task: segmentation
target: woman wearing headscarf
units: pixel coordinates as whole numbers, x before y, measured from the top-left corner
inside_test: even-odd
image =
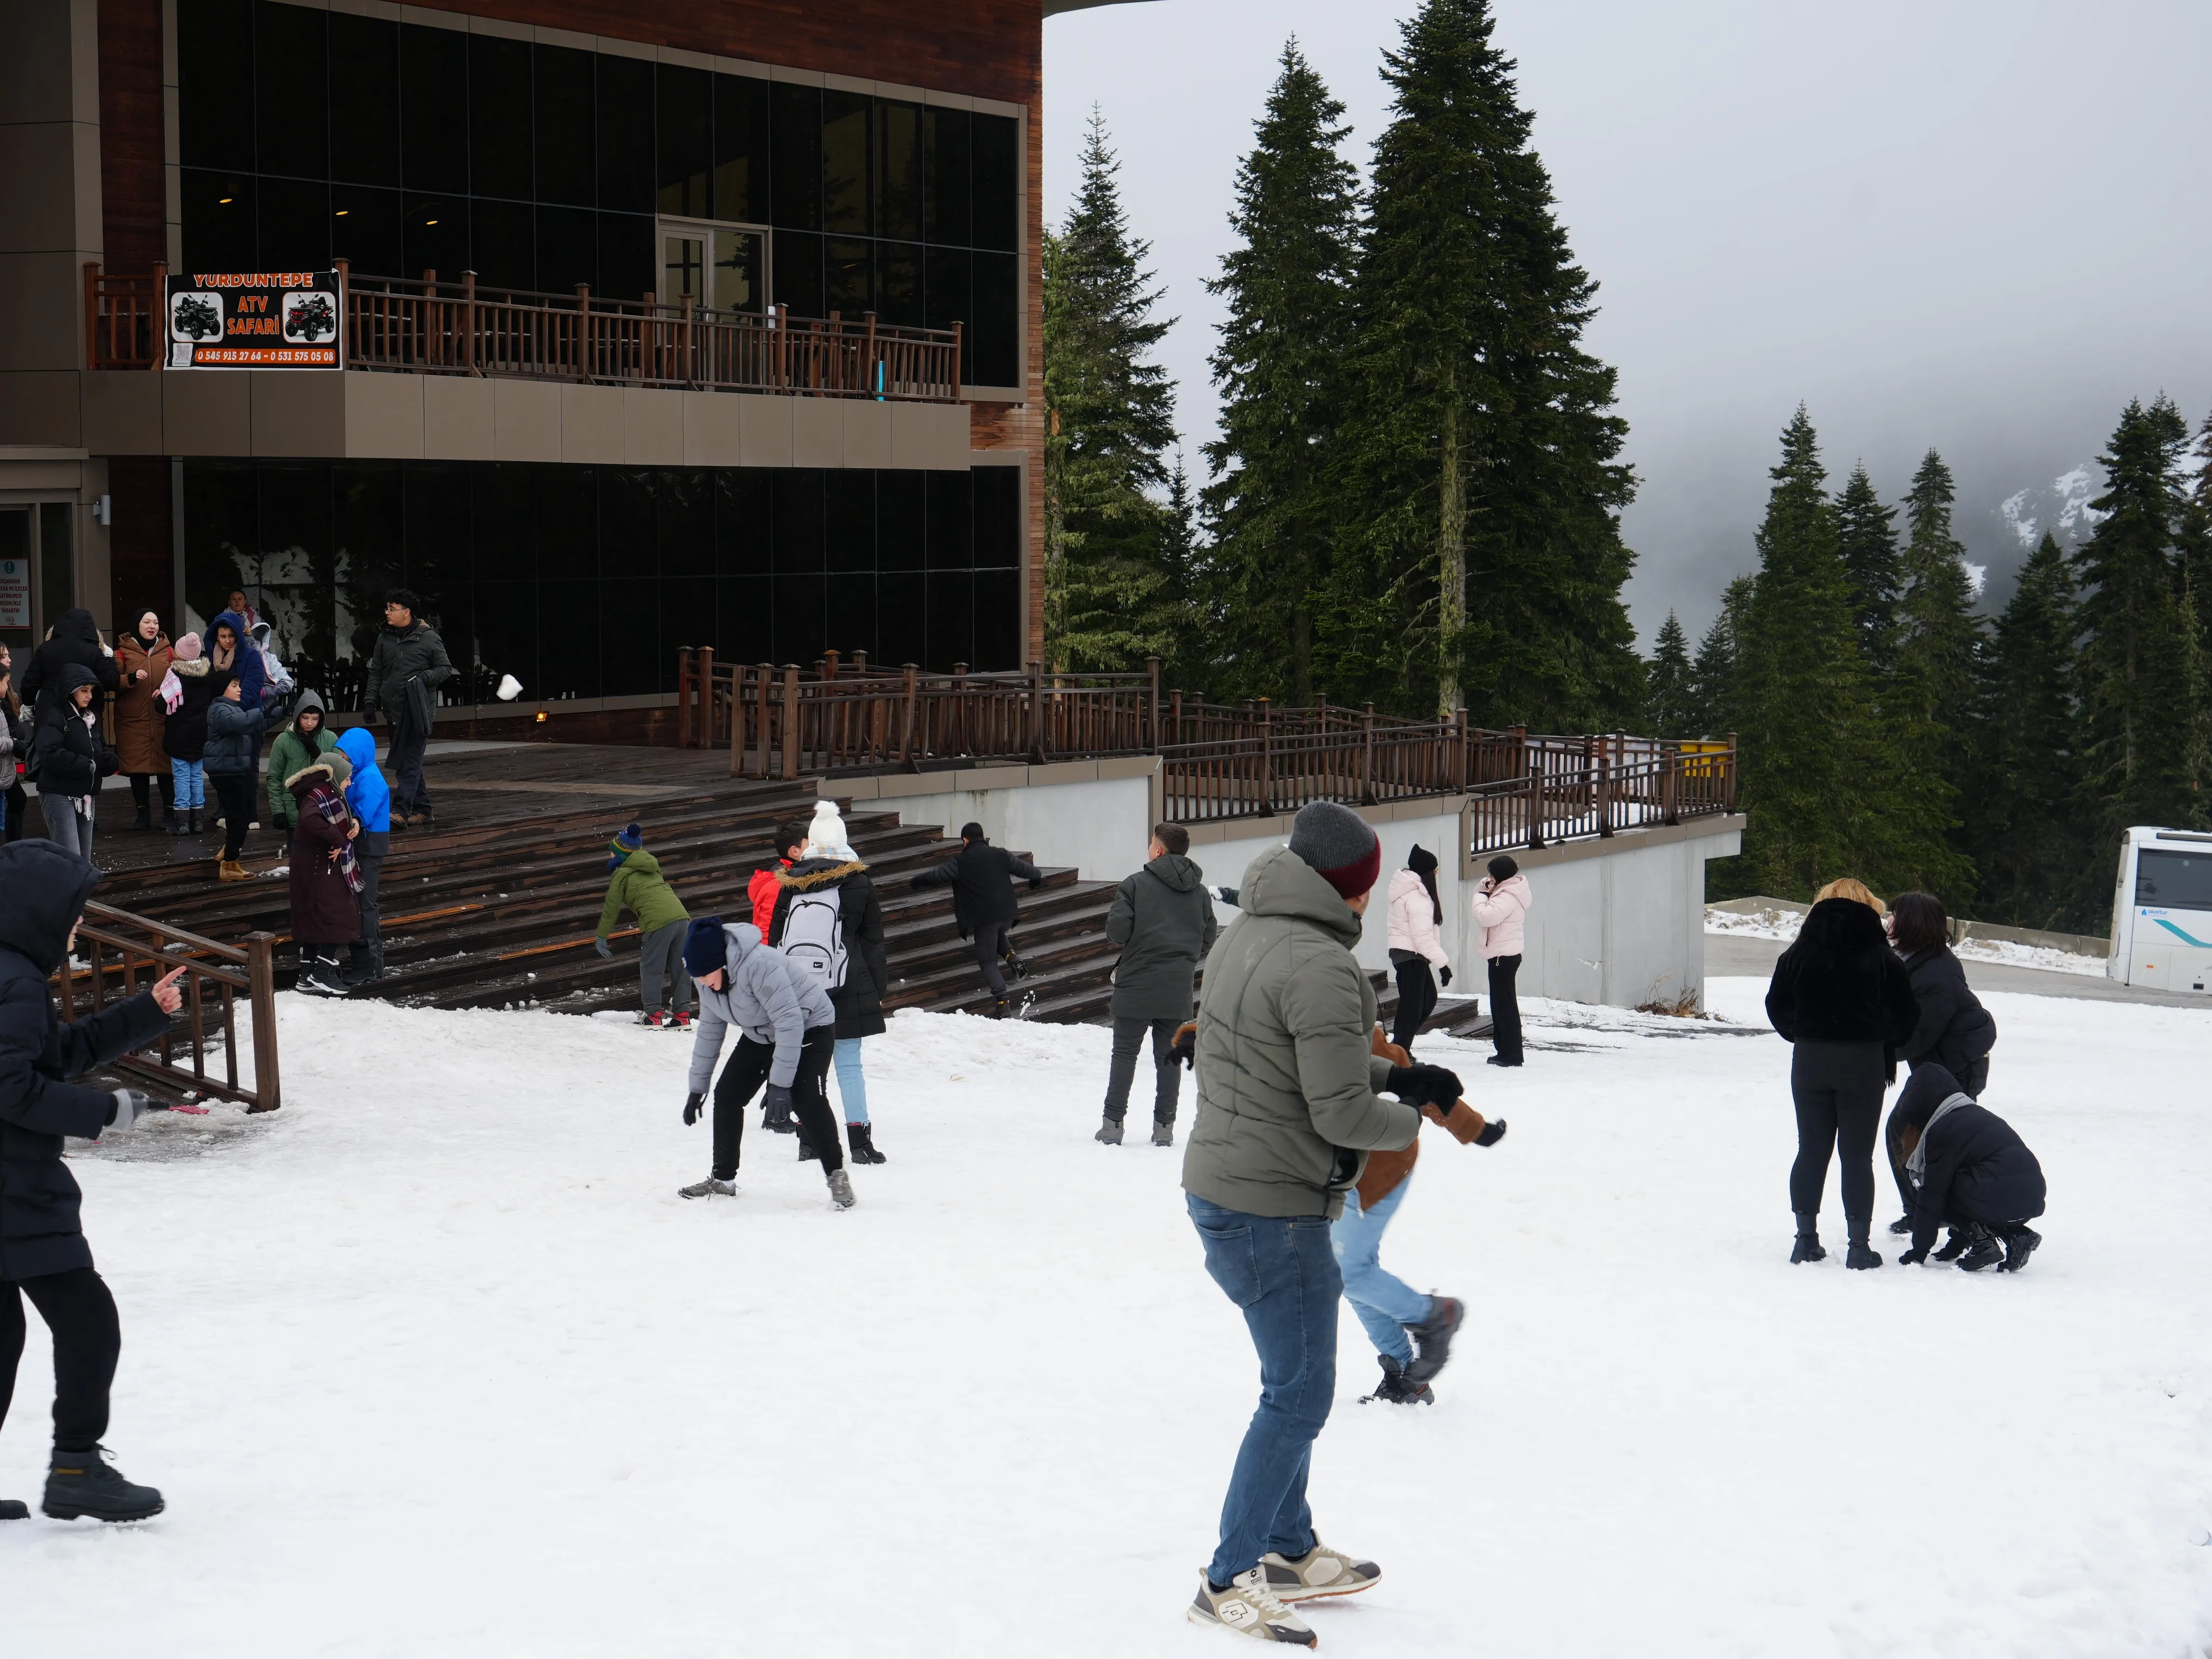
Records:
[[[1437,884],[1437,856],[1417,844],[1411,849],[1406,866],[1393,875],[1388,895],[1388,946],[1399,993],[1391,1041],[1407,1050],[1435,1008],[1438,997],[1437,979],[1449,987],[1453,975],[1439,935],[1443,913]]]
[[[144,830],[154,829],[150,815],[151,796],[157,779],[167,779],[172,769],[162,740],[167,712],[160,691],[177,655],[154,611],[140,614],[134,629],[118,638],[115,649],[118,683],[114,705],[114,742],[123,774],[128,778],[137,812],[135,828]],[[165,828],[174,828],[173,793],[167,802]]]

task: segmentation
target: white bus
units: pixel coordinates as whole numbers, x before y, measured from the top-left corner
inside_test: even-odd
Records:
[[[2126,830],[2117,875],[2107,975],[2122,982],[2179,991],[2205,992],[2212,984],[2212,834],[2136,826]]]

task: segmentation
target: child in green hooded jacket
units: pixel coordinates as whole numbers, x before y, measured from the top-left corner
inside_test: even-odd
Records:
[[[600,956],[611,959],[613,953],[608,940],[624,908],[636,915],[640,932],[641,1012],[640,1023],[659,1026],[689,1027],[693,1018],[694,991],[681,956],[690,915],[661,872],[658,860],[644,849],[641,827],[634,821],[610,842],[610,879],[594,945]],[[664,1007],[664,978],[672,986]]]

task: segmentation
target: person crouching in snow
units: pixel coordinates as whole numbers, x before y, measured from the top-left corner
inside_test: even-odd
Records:
[[[153,1103],[136,1090],[100,1091],[69,1082],[157,1040],[181,1005],[177,968],[144,991],[64,1024],[57,1016],[47,981],[72,950],[85,903],[100,877],[93,866],[46,842],[28,840],[0,848],[0,1420],[4,1420],[26,1336],[22,1297],[35,1306],[52,1332],[56,1383],[53,1452],[41,1508],[50,1518],[136,1522],[161,1512],[160,1492],[131,1483],[106,1462],[100,1443],[108,1426],[111,1386],[120,1350],[119,1319],[112,1296],[97,1272],[80,1223],[81,1191],[64,1160],[64,1137],[97,1139],[107,1130],[126,1131]],[[27,1518],[22,1502],[0,1499],[0,1520]]]
[[[360,828],[346,807],[337,769],[343,766],[350,776],[350,763],[335,750],[285,779],[286,787],[298,805],[298,817],[289,872],[292,934],[301,951],[301,971],[295,988],[312,994],[342,997],[348,988],[340,961],[340,949],[352,945],[362,936],[358,896],[362,878],[352,845]]]
[[[767,937],[773,949],[805,968],[822,983],[837,1012],[834,1059],[852,1162],[875,1165],[889,1160],[873,1146],[862,1063],[862,1039],[884,1032],[883,999],[890,984],[880,902],[865,866],[848,843],[845,825],[834,801],[819,801],[799,856],[778,878],[779,891]],[[811,1141],[802,1134],[799,1155],[804,1160],[817,1155]]]
[[[642,828],[634,821],[611,841],[608,866],[611,877],[593,943],[599,955],[611,961],[613,954],[608,938],[625,908],[637,916],[640,936],[641,1024],[681,1028],[692,1024],[693,989],[681,955],[690,917],[652,854],[644,850]]]
[[[1901,1266],[1926,1261],[1939,1226],[1949,1224],[1953,1237],[1935,1256],[1973,1272],[1998,1264],[2001,1271],[2019,1271],[2042,1240],[2026,1223],[2045,1212],[2046,1195],[2045,1178],[2033,1153],[2010,1126],[1960,1089],[1951,1073],[1939,1064],[1924,1064],[1912,1073],[1897,1105],[1898,1139],[1914,1189],[1912,1247],[1899,1258]]]
[[[681,1197],[735,1196],[744,1110],[765,1081],[770,1109],[795,1115],[820,1154],[834,1207],[848,1210],[855,1202],[823,1085],[836,1038],[836,1011],[821,983],[798,963],[768,948],[750,923],[726,926],[718,915],[693,921],[687,929],[683,961],[698,994],[700,1010],[683,1119],[690,1127],[704,1114],[708,1087],[714,1086],[712,1168],[707,1179],[679,1189]],[[727,1028],[735,1025],[739,1034],[736,1052],[716,1082],[713,1075]]]
[[[1402,1404],[1434,1403],[1430,1383],[1448,1362],[1451,1342],[1465,1311],[1458,1298],[1419,1293],[1378,1264],[1381,1241],[1406,1193],[1421,1147],[1419,1136],[1403,1150],[1374,1152],[1331,1229],[1331,1245],[1343,1278],[1344,1293],[1376,1348],[1383,1379],[1369,1400]],[[1507,1133],[1504,1119],[1488,1121],[1461,1099],[1446,1109],[1424,1104],[1423,1117],[1440,1123],[1462,1144],[1494,1146]],[[1384,1039],[1378,1026],[1370,1043],[1372,1054],[1406,1067],[1414,1064],[1407,1049]]]

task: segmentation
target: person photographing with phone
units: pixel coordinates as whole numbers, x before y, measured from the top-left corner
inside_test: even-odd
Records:
[[[52,1333],[56,1379],[53,1450],[41,1510],[52,1518],[136,1522],[161,1512],[159,1491],[131,1483],[105,1462],[100,1442],[108,1427],[110,1389],[120,1349],[119,1314],[81,1230],[81,1190],[63,1160],[64,1139],[97,1139],[106,1132],[125,1132],[156,1104],[137,1089],[103,1091],[70,1082],[157,1039],[181,1004],[179,966],[146,990],[67,1024],[58,1019],[49,989],[49,976],[69,959],[87,902],[100,875],[91,865],[48,842],[26,841],[0,848],[0,1423],[3,1425],[27,1334],[23,1300],[35,1307]],[[27,1518],[28,1508],[18,1500],[0,1500],[0,1520]]]

